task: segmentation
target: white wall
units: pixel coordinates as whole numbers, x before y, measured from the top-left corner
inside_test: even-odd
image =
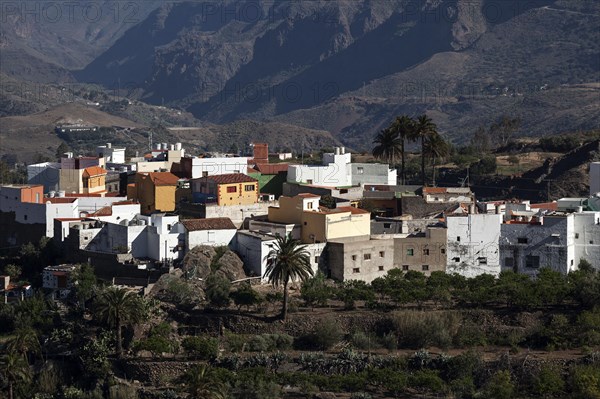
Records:
[[[213,158],[192,158],[192,178],[198,178],[203,177],[203,172],[207,172],[208,176],[219,175],[234,173],[241,173],[246,174],[248,165],[248,157],[218,157]]]
[[[254,275],[257,276],[264,276],[267,265],[266,257],[275,244],[276,240],[274,237],[271,239],[263,240],[260,235],[249,234],[242,232],[238,232],[235,242],[236,242],[236,251],[244,263],[246,269]]]
[[[104,207],[112,204],[115,202],[127,201],[127,197],[78,197],[79,211],[84,212],[94,212]]]
[[[574,263],[576,267],[582,258],[590,262],[596,269],[600,270],[600,212],[585,212],[574,214]]]
[[[465,216],[447,216],[447,274],[456,273],[468,277],[473,277],[484,273],[498,275],[501,269],[499,260],[500,256],[499,245],[502,215],[492,214],[473,214]],[[482,264],[484,259],[486,264]]]
[[[503,224],[501,228],[502,236],[500,241],[502,270],[512,270],[532,276],[536,276],[540,268],[547,267],[565,274],[575,269],[579,260],[575,260],[574,241],[574,219],[572,214],[567,216],[543,216],[543,225],[526,223],[520,224]],[[527,256],[534,256],[539,257],[539,267],[528,267],[527,262]],[[514,259],[512,266],[507,262],[507,258]]]
[[[600,192],[600,162],[592,162],[590,165],[590,172],[589,176],[590,182],[590,195],[594,195],[599,192]]]
[[[195,247],[200,245],[219,246],[232,246],[237,232],[237,229],[221,229],[219,230],[205,230],[191,231],[186,233],[186,252]]]
[[[288,168],[288,174],[287,181],[293,183],[309,183],[315,185],[331,187],[344,186],[351,186],[351,173],[350,168],[351,156],[349,153],[343,154],[337,154],[327,153],[323,155],[323,165],[290,165]]]

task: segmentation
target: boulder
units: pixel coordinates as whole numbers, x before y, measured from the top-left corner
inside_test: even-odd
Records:
[[[237,280],[246,277],[243,261],[234,252],[229,249],[217,249],[210,246],[203,245],[197,246],[190,250],[183,260],[182,269],[184,274],[187,273],[191,276],[203,279],[207,278],[213,270],[216,275],[221,275],[231,281]]]

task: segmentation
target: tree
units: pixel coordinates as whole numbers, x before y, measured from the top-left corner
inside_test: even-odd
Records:
[[[490,135],[483,126],[480,126],[475,132],[472,137],[470,142],[470,146],[474,149],[476,153],[481,154],[487,154],[491,147],[491,142]]]
[[[242,306],[246,306],[247,310],[249,310],[249,307],[256,305],[262,302],[262,298],[259,292],[253,289],[249,283],[245,283],[237,290],[231,293],[230,295],[238,309],[239,310]]]
[[[73,283],[75,287],[75,295],[82,308],[85,309],[86,302],[91,299],[96,288],[96,278],[93,267],[88,264],[82,264],[76,269],[72,275]]]
[[[509,371],[504,370],[496,372],[489,381],[486,388],[486,394],[488,398],[499,399],[508,399],[512,397],[514,392],[514,385],[512,381],[511,376]]]
[[[193,368],[185,374],[184,379],[186,383],[188,393],[197,399],[225,399],[227,395],[226,387],[218,378],[211,367],[205,364],[201,364]]]
[[[397,131],[391,128],[387,128],[380,131],[375,137],[373,141],[374,146],[372,153],[375,158],[384,160],[391,165],[394,165],[396,160],[402,153],[402,140]]]
[[[283,286],[284,293],[283,298],[282,316],[283,320],[287,320],[288,296],[288,286],[291,281],[299,281],[303,282],[313,275],[310,259],[310,255],[305,246],[300,244],[300,241],[292,238],[291,233],[284,237],[278,236],[274,248],[267,254],[267,267],[265,276],[271,284],[275,287]]]
[[[426,115],[420,115],[417,119],[414,129],[414,137],[421,140],[421,174],[422,184],[424,187],[426,183],[425,172],[425,156],[426,140],[433,135],[437,133],[437,127],[435,123]]]
[[[68,145],[64,142],[61,142],[56,151],[56,158],[60,160],[63,156],[63,154],[69,151],[70,151],[70,149]]]
[[[325,275],[319,270],[315,276],[305,281],[301,288],[301,296],[308,306],[314,307],[315,305],[324,306],[332,295],[332,291],[330,287],[328,287],[325,281]]]
[[[8,398],[13,399],[14,395],[14,389],[15,385],[27,383],[27,382],[31,381],[31,377],[29,365],[21,354],[11,350],[2,357],[2,369],[3,379],[7,381],[8,385]]]
[[[397,134],[400,141],[401,170],[401,176],[403,186],[406,181],[406,170],[405,159],[406,161],[405,146],[406,142],[410,142],[415,141],[415,121],[408,116],[404,115],[403,116],[397,117],[392,123],[389,128]]]
[[[504,114],[499,120],[499,121],[491,125],[490,129],[490,136],[494,138],[501,146],[506,146],[511,140],[515,133],[519,128],[521,123],[520,119],[516,118],[511,118]]]
[[[217,307],[225,307],[229,306],[230,302],[230,294],[231,284],[229,280],[224,276],[212,273],[206,280],[206,286],[205,293],[210,305]]]
[[[435,186],[435,174],[436,160],[448,156],[450,151],[450,147],[448,143],[441,135],[436,132],[434,132],[426,138],[424,151],[426,156],[432,160],[432,185]]]
[[[96,307],[96,313],[97,317],[109,326],[115,329],[116,334],[117,356],[122,357],[122,327],[139,322],[144,318],[144,311],[142,302],[136,294],[123,288],[109,287],[100,293],[97,300]]]
[[[22,272],[22,270],[20,266],[12,264],[8,264],[4,269],[4,273],[9,276],[10,276],[11,280],[16,280],[21,276]]]
[[[29,327],[22,327],[17,329],[15,333],[14,338],[9,341],[8,346],[9,351],[13,351],[19,353],[23,355],[25,359],[28,359],[29,354],[41,354],[41,348],[39,340],[37,333],[33,328]]]

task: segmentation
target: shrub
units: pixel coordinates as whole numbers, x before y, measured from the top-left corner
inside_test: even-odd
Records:
[[[582,365],[580,366],[576,366],[571,369],[570,376],[570,383],[572,392],[579,398],[593,399],[600,398],[600,368],[594,365]]]
[[[340,341],[343,335],[342,331],[338,323],[334,320],[329,318],[322,321],[315,327],[314,331],[310,334],[299,337],[295,342],[295,346],[299,349],[311,349],[328,350]]]
[[[189,353],[195,357],[204,360],[210,360],[216,358],[218,354],[218,341],[216,338],[208,337],[196,336],[191,337],[186,337],[182,342],[182,347]]]
[[[238,311],[244,305],[248,311],[251,306],[257,305],[261,303],[263,299],[259,292],[253,289],[250,284],[243,284],[238,290],[231,292],[230,296],[233,300],[235,305],[238,307]]]
[[[442,392],[445,387],[443,380],[439,377],[435,371],[431,370],[422,370],[415,372],[415,374],[409,377],[408,381],[408,385],[416,389],[424,390],[434,392]]]
[[[426,312],[405,311],[393,313],[392,320],[396,333],[399,338],[399,347],[416,349],[424,347],[435,346],[442,348],[448,348],[451,344],[458,331],[462,319],[458,313],[449,311],[436,313]]]
[[[225,307],[229,306],[230,302],[230,290],[231,284],[229,280],[224,277],[219,275],[211,274],[206,280],[206,287],[205,291],[207,299],[210,305],[218,308],[221,307]]]
[[[555,367],[544,365],[533,379],[533,389],[534,393],[543,397],[554,396],[563,392],[565,387],[565,382],[562,377],[560,371]]]
[[[510,372],[506,370],[496,372],[488,382],[486,386],[485,392],[487,397],[491,399],[509,399],[513,396],[515,388],[511,378]]]
[[[397,350],[398,346],[398,339],[396,335],[392,332],[391,332],[384,334],[379,340],[380,345],[385,348],[391,351]]]
[[[350,338],[353,347],[357,349],[366,350],[376,349],[378,346],[377,338],[360,331],[352,334]]]

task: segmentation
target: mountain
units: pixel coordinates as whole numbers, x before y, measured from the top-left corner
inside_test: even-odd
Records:
[[[597,127],[600,123],[600,30],[600,4],[591,0],[540,0],[517,2],[489,0],[383,1],[368,0],[300,2],[243,1],[214,3],[185,2],[170,3],[152,11],[147,18],[127,31],[108,49],[75,75],[79,80],[99,82],[109,86],[119,79],[130,95],[155,104],[166,104],[191,111],[197,118],[214,123],[225,123],[241,119],[274,121],[330,131],[337,139],[356,149],[368,148],[373,134],[399,113],[415,114],[425,112],[432,116],[444,133],[457,142],[464,141],[478,125],[489,125],[503,113],[523,119],[521,135],[536,135]]]

